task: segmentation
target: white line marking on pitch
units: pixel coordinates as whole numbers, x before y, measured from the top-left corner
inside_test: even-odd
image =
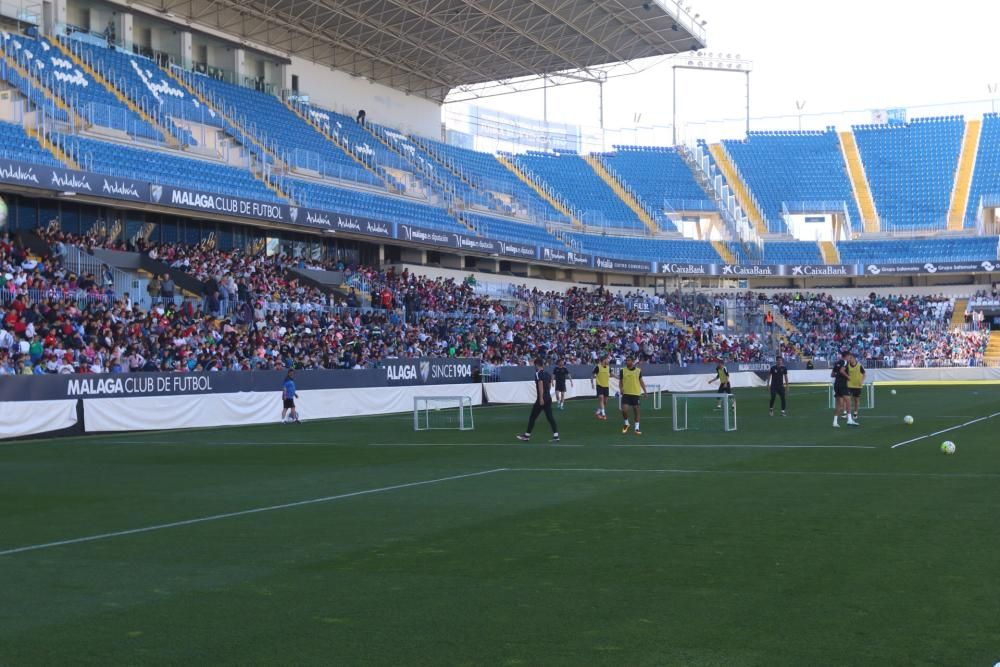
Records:
[[[691,444],[619,444],[612,446],[623,448],[720,448],[739,449],[743,448],[754,449],[878,449],[874,446],[829,445],[741,445]]]
[[[966,478],[1000,478],[1000,473],[919,473],[863,471],[791,471],[769,470],[724,470],[702,469],[645,469],[623,468],[527,468],[514,467],[505,469],[509,472],[570,472],[593,473],[647,473],[696,475],[701,474],[736,475],[763,475],[808,476],[863,477]]]
[[[232,518],[341,500],[355,497],[429,485],[504,472],[507,468],[496,468],[488,470],[451,476],[428,480],[400,484],[275,505],[213,515],[137,528],[14,548],[0,551],[0,557],[19,553],[67,545],[89,542],[142,533]]]
[[[968,421],[964,423],[904,441],[892,445],[890,449],[893,449],[917,442],[925,439],[956,430],[984,421],[1000,416],[1000,411],[992,414]]]
[[[578,448],[585,445],[554,443],[539,440],[534,443],[529,442],[519,443],[369,443],[369,446],[376,447],[507,447],[530,448],[534,447],[553,448]]]

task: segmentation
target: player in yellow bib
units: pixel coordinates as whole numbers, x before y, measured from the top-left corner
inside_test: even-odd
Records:
[[[711,383],[718,381],[719,383],[718,394],[730,394],[730,404],[735,407],[735,399],[732,395],[733,393],[729,373],[721,359],[717,364],[716,369],[716,375],[712,377],[708,382]],[[722,409],[722,400],[720,396],[715,409]]]
[[[622,411],[624,422],[622,433],[627,434],[630,428],[628,408],[632,407],[634,419],[634,432],[637,436],[641,435],[640,422],[640,396],[646,392],[646,387],[640,370],[635,364],[635,360],[629,356],[626,360],[626,366],[621,369],[619,380],[622,399]]]
[[[858,425],[857,421],[859,417],[860,398],[865,376],[865,369],[859,362],[856,356],[852,353],[849,357],[846,370],[848,378],[847,385],[851,401],[852,415],[852,420],[848,421],[849,425]]]
[[[598,364],[593,370],[591,383],[593,388],[596,384],[596,393],[598,404],[598,408],[594,415],[600,420],[606,420],[606,403],[610,393],[610,369],[608,365],[608,357],[602,356],[599,360]]]

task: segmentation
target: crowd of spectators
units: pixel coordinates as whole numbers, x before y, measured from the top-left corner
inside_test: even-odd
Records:
[[[67,246],[106,247],[98,238],[80,239],[49,233],[50,257],[37,259],[5,237],[0,240],[0,290],[3,316],[0,331],[0,374],[278,369],[365,368],[387,359],[418,357],[477,357],[492,365],[529,365],[536,356],[561,357],[568,363],[590,363],[607,354],[617,363],[632,354],[644,363],[767,362],[778,352],[787,357],[831,359],[843,348],[851,348],[867,363],[891,365],[965,365],[981,361],[987,334],[977,331],[949,330],[952,302],[944,297],[871,296],[865,299],[836,299],[829,295],[743,293],[710,297],[693,293],[652,296],[638,291],[619,294],[600,288],[575,287],[562,292],[514,286],[499,295],[477,287],[475,281],[425,277],[406,269],[396,271],[218,250],[208,246],[160,245],[122,248],[142,252],[206,286],[199,297],[165,299],[173,285],[169,274],[157,277],[143,304],[127,294],[115,294],[100,278],[72,275],[61,264]],[[329,291],[303,284],[288,273],[290,268],[343,270],[348,289]],[[796,327],[787,337],[760,323],[762,315],[772,308]],[[747,319],[734,327],[733,312]]]

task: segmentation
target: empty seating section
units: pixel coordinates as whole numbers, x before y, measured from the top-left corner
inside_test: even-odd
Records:
[[[447,231],[468,233],[468,229],[460,224],[443,209],[403,198],[356,190],[289,178],[283,182],[284,191],[294,198],[299,205],[384,221],[389,223],[398,222]]]
[[[5,122],[0,122],[0,158],[58,167],[62,166],[50,153],[41,147],[36,139],[29,137],[21,126]]]
[[[498,202],[487,193],[474,187],[458,176],[448,167],[435,159],[418,143],[405,135],[393,129],[375,125],[371,128],[406,159],[408,170],[423,177],[422,179],[435,191],[445,195],[446,199],[452,196],[457,197],[468,206],[478,206],[486,209],[497,210]]]
[[[543,227],[535,224],[506,220],[491,216],[467,212],[462,212],[461,217],[482,236],[490,238],[514,242],[518,242],[558,248],[564,245],[561,241],[551,234]]]
[[[498,203],[491,207],[499,212],[516,215],[526,215],[531,218],[569,224],[570,221],[549,203],[490,154],[458,147],[424,138],[411,137],[414,143],[424,149],[430,156],[459,174],[474,187],[483,192],[490,194]]]
[[[222,120],[215,111],[203,105],[150,59],[117,50],[113,51],[87,42],[71,39],[65,43],[94,69],[126,95],[141,108],[158,119],[168,116],[180,118],[216,127],[222,127]],[[185,133],[179,132],[183,140],[191,140]]]
[[[65,144],[70,151],[79,156],[80,164],[84,169],[114,176],[236,196],[265,201],[280,202],[278,197],[247,170],[212,162],[173,155],[163,152],[130,147],[74,136],[57,136],[53,138]]]
[[[580,244],[584,252],[598,255],[639,260],[675,262],[710,263],[719,263],[721,258],[709,241],[678,240],[641,237],[623,237],[576,233],[567,233],[566,237]]]
[[[782,233],[787,231],[784,223],[782,203],[806,203],[805,213],[811,204],[845,202],[853,225],[861,222],[836,131],[832,129],[820,132],[751,132],[748,139],[739,141],[723,141],[724,146],[760,205],[770,233]]]
[[[851,264],[901,264],[922,262],[973,261],[998,260],[998,236],[979,237],[926,239],[898,239],[883,241],[860,241],[840,242],[838,246],[842,263]]]
[[[272,95],[242,87],[202,75],[187,75],[192,86],[203,93],[205,98],[242,127],[241,128],[277,154],[280,159],[290,166],[309,169],[331,177],[374,185],[381,185],[380,180]]]
[[[300,104],[300,110],[326,131],[337,138],[343,145],[369,164],[408,171],[411,167],[397,154],[385,146],[367,130],[350,117],[312,105]]]
[[[765,241],[764,246],[763,263],[768,264],[824,264],[823,259],[817,243],[800,241]]]
[[[578,154],[551,154],[530,152],[526,154],[513,156],[512,160],[531,175],[550,194],[565,204],[586,226],[646,230],[645,225],[638,217],[594,171]]]
[[[692,172],[675,148],[661,147],[615,146],[616,152],[601,154],[600,157],[610,172],[624,183],[648,210],[660,213],[667,211],[715,211],[716,207],[696,181]]]
[[[906,125],[854,126],[854,133],[883,229],[946,229],[950,201],[965,125],[963,117],[938,117],[917,120]]]
[[[984,197],[995,203],[1000,202],[1000,115],[992,112],[984,115],[977,155],[965,218],[965,228],[974,227],[980,201]]]
[[[38,108],[42,109],[49,116],[61,122],[69,122],[69,116],[65,110],[57,106],[51,98],[45,95],[42,88],[32,78],[22,76],[15,68],[8,65],[6,60],[0,59],[0,78],[9,82],[22,94]],[[12,57],[20,53],[20,47],[14,47],[15,42],[11,40],[9,34],[5,32],[0,32],[0,50],[4,53],[10,53]]]
[[[92,78],[48,41],[4,33],[3,38],[7,46],[7,52],[44,86],[70,106],[87,121],[101,126],[126,132],[133,136],[154,141],[163,141],[162,134],[125,105],[111,92]]]

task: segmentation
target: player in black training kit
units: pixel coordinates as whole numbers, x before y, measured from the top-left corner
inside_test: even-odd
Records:
[[[555,382],[555,398],[559,409],[564,409],[565,396],[567,389],[567,379],[572,385],[572,377],[569,370],[565,366],[565,361],[561,357],[557,362],[552,374]]]
[[[834,364],[831,371],[831,376],[834,380],[833,388],[835,399],[833,426],[838,429],[840,425],[838,419],[841,414],[848,419],[848,425],[857,425],[849,413],[850,399],[848,384],[847,360],[850,355],[850,351],[844,349],[841,353],[841,359],[837,360]]]
[[[543,411],[552,429],[552,442],[559,442],[558,428],[552,412],[552,399],[550,394],[552,378],[550,374],[544,370],[544,361],[539,358],[534,361],[535,373],[536,397],[529,419],[527,430],[523,433],[516,436],[518,440],[528,441],[538,417]]]
[[[786,417],[786,391],[788,384],[788,378],[787,367],[784,365],[782,357],[778,356],[776,360],[775,364],[770,367],[768,384],[769,382],[770,394],[769,415],[774,417],[774,406],[776,397],[780,396],[781,404],[781,415]]]

